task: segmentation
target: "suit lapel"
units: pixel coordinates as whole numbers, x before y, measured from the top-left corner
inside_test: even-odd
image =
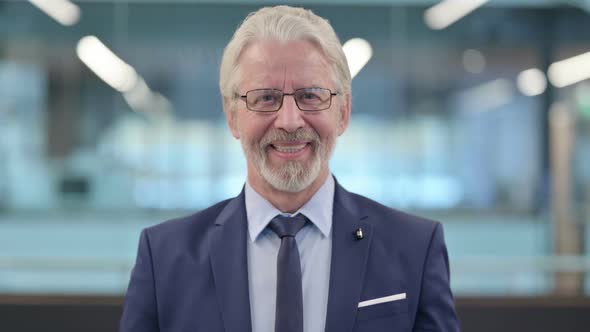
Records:
[[[347,332],[353,329],[366,268],[367,257],[372,237],[372,229],[370,224],[363,221],[367,217],[358,210],[353,196],[336,183],[334,203],[333,221],[332,252],[327,314],[325,332]],[[364,238],[359,241],[354,234],[358,228],[362,228]]]
[[[244,190],[240,195],[230,201],[216,219],[214,228],[211,235],[209,244],[211,263],[216,290],[221,308],[224,325],[226,332],[251,332],[251,321],[247,261],[247,220],[244,199]]]
[[[352,331],[360,298],[366,267],[367,257],[372,237],[372,229],[370,224],[362,221],[368,217],[360,212],[352,195],[345,190],[336,181],[333,218],[332,251],[327,315],[325,332],[343,332]],[[226,332],[251,332],[251,320],[247,260],[247,220],[244,199],[244,191],[240,195],[230,201],[216,219],[209,244],[211,263],[215,285],[222,312],[222,316]],[[358,241],[354,234],[358,228],[362,228],[364,239]]]

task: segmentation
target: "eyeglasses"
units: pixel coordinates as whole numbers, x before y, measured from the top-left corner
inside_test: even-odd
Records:
[[[332,96],[338,95],[338,93],[334,93],[329,89],[313,87],[311,88],[303,88],[295,90],[293,93],[285,93],[281,90],[277,89],[257,89],[248,91],[245,95],[239,95],[240,98],[245,101],[248,110],[256,112],[276,112],[282,107],[284,96],[293,96],[297,107],[302,111],[322,111],[331,107]]]

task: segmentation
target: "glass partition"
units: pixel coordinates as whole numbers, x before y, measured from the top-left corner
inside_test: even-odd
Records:
[[[69,25],[61,24],[28,1],[0,1],[0,294],[124,294],[141,229],[173,217],[189,214],[241,192],[247,170],[240,144],[228,131],[218,87],[218,69],[223,48],[242,19],[261,4],[246,1],[223,5],[197,1],[74,1],[81,14],[64,18]],[[353,80],[353,114],[350,128],[341,138],[332,161],[333,174],[346,188],[395,208],[437,219],[444,224],[452,271],[452,285],[457,295],[504,295],[589,294],[590,280],[584,274],[590,268],[589,252],[583,245],[590,234],[584,229],[590,220],[590,105],[588,80],[562,87],[546,81],[550,64],[590,50],[588,12],[575,8],[527,5],[484,6],[445,29],[432,29],[424,17],[429,4],[413,5],[392,1],[390,5],[362,5],[320,1],[308,7],[330,20],[343,42],[362,37],[372,46],[372,57]],[[129,67],[115,67],[104,54],[104,46]],[[133,77],[132,83],[120,78],[124,71]],[[574,283],[562,276],[575,274]]]

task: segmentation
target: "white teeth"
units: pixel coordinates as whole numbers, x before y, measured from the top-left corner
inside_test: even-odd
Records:
[[[302,145],[288,146],[281,146],[273,145],[273,146],[277,151],[285,153],[295,153],[300,151],[308,144],[300,144]]]

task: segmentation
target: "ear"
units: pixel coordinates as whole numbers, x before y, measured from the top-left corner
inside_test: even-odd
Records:
[[[235,104],[232,104],[233,102],[231,98],[225,97],[223,98],[224,106],[224,110],[228,124],[229,127],[232,134],[236,139],[240,138],[239,132],[237,124],[237,113],[236,115],[237,110],[235,108]]]
[[[340,108],[340,118],[338,130],[338,134],[339,136],[343,134],[345,132],[349,125],[351,114],[351,94],[349,93],[344,96],[345,100],[341,105]]]

